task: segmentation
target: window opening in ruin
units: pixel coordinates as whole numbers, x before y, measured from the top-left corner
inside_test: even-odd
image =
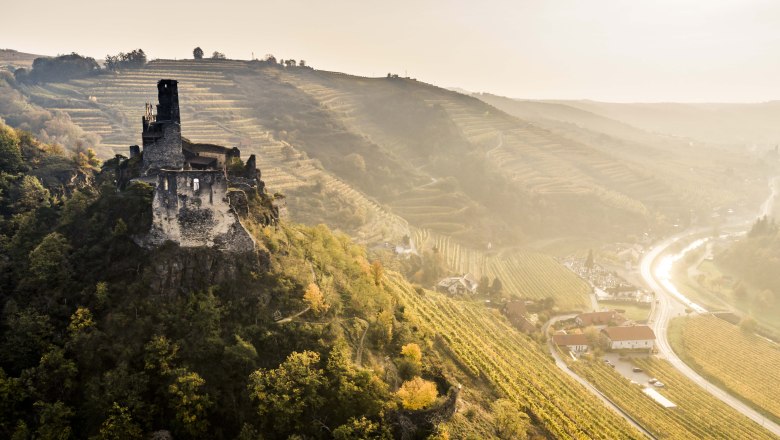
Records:
[[[168,178],[166,176],[164,179],[164,190],[168,192],[169,186]]]
[[[193,191],[198,192],[200,188],[199,180],[200,179],[196,178],[194,179],[193,180]]]

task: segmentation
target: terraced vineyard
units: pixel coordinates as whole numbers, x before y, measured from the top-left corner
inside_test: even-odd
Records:
[[[256,154],[262,177],[271,192],[282,192],[320,182],[326,193],[339,193],[349,200],[356,210],[367,212],[367,222],[355,235],[359,241],[366,242],[383,240],[382,231],[388,237],[401,236],[408,232],[407,222],[379,205],[337,177],[323,170],[315,161],[308,159],[292,145],[276,139],[253,115],[254,110],[246,106],[237,90],[234,74],[247,68],[247,63],[242,61],[183,61],[157,60],[142,68],[70,81],[66,83],[51,83],[26,87],[26,93],[36,102],[49,108],[66,112],[76,124],[87,130],[101,135],[103,143],[96,148],[101,156],[110,157],[116,154],[127,154],[128,145],[140,144],[140,122],[145,102],[155,102],[157,80],[164,78],[178,79],[183,135],[193,141],[238,146],[244,156]]]
[[[670,329],[670,340],[676,353],[693,368],[718,383],[731,392],[776,420],[780,420],[780,402],[777,397],[780,392],[780,346],[755,335],[745,333],[736,326],[714,316],[707,315],[688,318],[679,318],[674,321]]]
[[[633,362],[652,376],[662,381],[666,386],[658,391],[675,404],[677,408],[664,408],[642,392],[640,385],[634,384],[601,361],[578,361],[570,364],[571,369],[587,380],[641,424],[646,429],[661,439],[683,438],[698,439],[773,439],[772,434],[712,396],[682,375],[668,362],[653,358],[636,359]]]
[[[588,296],[590,289],[586,283],[551,257],[543,254],[512,250],[490,254],[460,245],[450,237],[435,234],[426,230],[417,230],[414,239],[417,249],[431,249],[435,247],[441,252],[450,268],[459,273],[471,273],[478,277],[485,275],[492,279],[497,277],[501,280],[504,290],[511,295],[531,299],[554,298],[556,306],[562,311],[591,309]]]
[[[396,274],[389,274],[388,279],[391,288],[424,328],[427,333],[433,335],[447,347],[455,358],[473,374],[488,381],[502,394],[516,402],[529,412],[554,438],[599,439],[613,439],[642,438],[641,434],[576,382],[555,367],[551,358],[544,354],[540,346],[511,327],[501,315],[476,304],[459,302],[437,293],[428,291],[421,296]]]

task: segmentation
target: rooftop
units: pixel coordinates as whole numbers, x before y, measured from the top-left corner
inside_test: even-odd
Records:
[[[644,340],[655,340],[655,335],[652,329],[648,326],[624,326],[622,327],[608,327],[601,330],[613,341]]]
[[[588,345],[588,341],[587,337],[583,334],[557,334],[552,337],[555,344],[559,346],[587,345]]]

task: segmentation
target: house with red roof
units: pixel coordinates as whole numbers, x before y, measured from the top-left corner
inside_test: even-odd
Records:
[[[607,327],[601,330],[601,333],[605,335],[608,339],[610,348],[614,350],[627,349],[646,349],[650,350],[654,347],[655,335],[653,331],[649,326],[639,325],[635,326],[629,326]]]

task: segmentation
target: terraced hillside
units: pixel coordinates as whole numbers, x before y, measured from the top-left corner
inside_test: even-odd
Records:
[[[551,358],[543,352],[538,344],[516,330],[500,315],[478,305],[458,302],[436,292],[426,292],[420,295],[398,276],[391,275],[388,280],[391,288],[420,326],[450,353],[452,357],[476,378],[481,378],[489,383],[501,394],[521,405],[553,438],[591,439],[642,438],[642,435],[579,384],[555,367]]]
[[[406,221],[394,215],[331,173],[326,172],[317,161],[310,159],[287,142],[278,140],[252,116],[254,110],[247,107],[237,89],[232,72],[247,68],[244,62],[222,61],[215,63],[203,60],[199,62],[175,61],[158,61],[149,64],[146,68],[59,83],[26,86],[25,91],[34,103],[67,113],[73,121],[86,130],[100,134],[103,140],[97,151],[104,157],[127,153],[129,145],[140,143],[140,120],[146,102],[154,102],[157,79],[170,77],[178,79],[182,119],[183,135],[194,141],[238,146],[244,155],[256,154],[263,179],[271,191],[285,193],[304,187],[318,184],[325,188],[323,198],[333,193],[345,195],[353,209],[365,211],[364,224],[354,232],[358,239],[369,241],[381,239],[378,231],[385,231],[388,236],[402,236],[407,230]]]
[[[734,207],[744,204],[751,207],[762,201],[750,181],[762,172],[755,165],[756,156],[747,155],[741,146],[724,147],[725,139],[707,143],[694,139],[665,135],[652,131],[654,127],[648,123],[633,127],[630,122],[640,122],[618,111],[598,113],[599,105],[588,106],[570,102],[524,101],[483,94],[479,94],[478,98],[512,115],[529,121],[554,133],[559,136],[590,145],[599,150],[629,163],[639,164],[645,172],[645,184],[636,184],[626,187],[626,193],[642,200],[655,200],[654,208],[673,212],[674,204],[665,207],[664,200],[673,200],[678,197],[680,203],[690,203],[692,207],[711,206],[721,204]],[[713,186],[701,185],[702,182],[711,182],[717,179],[727,184]],[[687,117],[697,119],[692,111]],[[626,106],[615,105],[620,109]]]
[[[427,230],[416,230],[413,238],[417,249],[431,249],[435,247],[443,256],[449,267],[459,274],[471,273],[477,277],[487,276],[492,280],[496,278],[501,280],[504,291],[511,296],[540,300],[547,298],[553,298],[558,309],[562,311],[570,311],[574,310],[585,311],[590,310],[591,304],[589,299],[590,287],[582,280],[551,257],[543,254],[516,250],[505,250],[501,252],[488,252],[466,247],[449,237],[435,234]]]
[[[152,101],[156,79],[169,76],[180,81],[184,135],[196,141],[238,145],[244,153],[256,153],[270,189],[283,192],[310,196],[320,197],[323,206],[295,212],[307,212],[308,218],[295,218],[306,222],[328,221],[331,226],[343,228],[366,240],[394,239],[408,223],[480,248],[490,242],[499,247],[568,234],[610,240],[647,231],[671,230],[673,224],[686,224],[693,214],[708,215],[710,208],[734,201],[734,194],[752,193],[746,185],[720,185],[726,169],[690,162],[695,156],[669,156],[670,171],[646,162],[655,154],[666,154],[668,148],[637,143],[632,129],[610,130],[615,124],[602,123],[604,142],[597,131],[584,132],[561,118],[549,127],[512,116],[474,98],[410,80],[394,78],[364,78],[309,69],[272,67],[264,63],[224,60],[157,60],[140,69],[72,81],[25,87],[33,103],[66,112],[79,126],[101,135],[100,155],[125,154],[127,145],[139,143],[137,122],[146,101]],[[742,162],[730,161],[734,181],[742,182]],[[357,222],[366,223],[360,228],[348,227]],[[338,216],[328,215],[335,210],[345,213]]]

